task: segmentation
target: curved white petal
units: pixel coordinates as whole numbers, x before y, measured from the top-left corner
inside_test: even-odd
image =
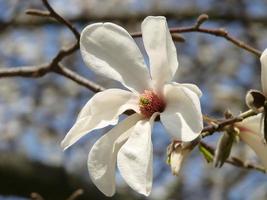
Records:
[[[173,175],[178,176],[182,167],[184,162],[188,156],[191,151],[189,149],[185,149],[179,148],[181,149],[175,149],[174,152],[171,153],[170,158],[170,164]]]
[[[260,58],[261,64],[261,80],[263,92],[267,97],[267,49],[265,49],[262,54]]]
[[[188,88],[189,89],[198,95],[199,99],[202,95],[202,92],[201,91],[198,87],[197,85],[188,83],[184,83],[180,85],[183,85],[181,86]]]
[[[261,114],[256,115],[258,116],[253,116],[246,119],[242,122],[237,125],[238,126],[240,130],[240,134],[239,135],[242,141],[243,141],[251,147],[258,156],[264,166],[265,170],[267,170],[267,146],[263,141],[263,136],[261,126]]]
[[[180,86],[171,84],[165,85],[164,91],[166,106],[165,110],[160,114],[160,119],[162,123],[166,129],[175,139],[180,140],[184,142],[188,142],[193,140],[198,137],[200,133],[203,128],[203,121],[201,111],[200,102],[197,94],[185,87]]]
[[[150,80],[149,73],[144,63],[143,57],[135,42],[126,30],[119,26],[112,23],[97,23],[88,26],[84,28],[81,34],[80,44],[81,52],[83,59],[87,66],[96,72],[107,77],[121,82],[121,83],[132,91],[141,93],[146,89],[150,88],[149,84]]]
[[[249,117],[245,119],[241,122],[240,123],[236,123],[240,130],[241,131],[245,131],[249,132],[251,131],[257,134],[261,134],[262,136],[263,137],[261,125],[263,124],[261,124],[262,114],[260,113],[254,116],[250,117]]]
[[[189,83],[183,83],[171,82],[170,84],[174,86],[181,86],[186,88],[189,89],[195,93],[196,93],[199,98],[202,96],[202,92],[201,91],[198,87],[197,85]]]
[[[152,16],[147,16],[142,24],[142,34],[145,48],[147,53],[149,57],[150,67],[152,79],[155,83],[157,88],[165,82],[170,82],[173,77],[178,67],[178,62],[177,58],[176,49],[167,25],[166,18],[161,16],[156,17]]]
[[[129,186],[139,193],[146,195],[146,196],[150,194],[152,185],[153,177],[153,148],[151,138],[151,133],[153,125],[154,120],[158,113],[154,113],[150,119],[150,120],[145,119],[138,122],[132,130],[132,132],[129,137],[129,138],[119,151],[118,156],[118,167],[122,176]]]
[[[98,140],[93,146],[89,154],[88,159],[88,167],[89,173],[93,182],[101,192],[103,192],[106,196],[110,196],[114,195],[116,189],[115,178],[115,172],[116,160],[118,151],[128,138],[131,130],[137,121],[141,119],[141,115],[135,113],[127,118],[112,129]]]
[[[83,108],[80,113],[74,125],[69,131],[61,143],[62,148],[66,149],[78,140],[83,136],[89,132],[96,129],[102,128],[108,125],[115,125],[118,121],[118,116],[128,109],[131,109],[139,113],[138,101],[138,97],[131,92],[119,89],[109,89],[102,92],[95,94],[87,103]]]

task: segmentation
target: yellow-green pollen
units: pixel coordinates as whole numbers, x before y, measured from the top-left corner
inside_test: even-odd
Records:
[[[141,106],[145,106],[149,104],[150,104],[150,103],[149,99],[148,99],[144,97],[140,97],[139,102],[139,103]]]
[[[139,100],[139,105],[140,111],[142,115],[148,118],[152,116],[154,112],[161,112],[163,111],[165,107],[165,103],[164,103],[163,99],[160,98],[157,94],[152,91],[148,90],[146,90],[140,95]]]

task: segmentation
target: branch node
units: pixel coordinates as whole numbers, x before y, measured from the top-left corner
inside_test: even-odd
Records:
[[[228,35],[228,31],[227,30],[223,28],[219,28],[218,31],[219,32],[221,36],[227,36]]]

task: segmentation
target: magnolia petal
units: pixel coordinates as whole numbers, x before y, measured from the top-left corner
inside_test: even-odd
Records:
[[[178,176],[180,172],[182,167],[185,160],[188,156],[188,154],[192,151],[188,149],[184,149],[180,148],[181,149],[175,149],[174,152],[171,153],[170,158],[170,164],[173,175]]]
[[[197,85],[189,83],[183,83],[171,82],[170,84],[174,86],[181,86],[186,88],[192,91],[197,94],[198,97],[200,98],[202,96],[202,92],[201,91],[198,87]]]
[[[260,58],[261,64],[261,80],[263,92],[267,97],[267,49],[265,49],[262,54]]]
[[[160,118],[162,123],[171,136],[172,136],[176,139],[184,142],[188,142],[193,140],[198,137],[200,133],[203,128],[203,121],[201,111],[200,103],[197,94],[193,92],[189,89],[185,87],[169,84],[165,86],[164,91],[166,106],[165,110],[161,113]]]
[[[90,176],[93,182],[101,192],[102,192],[107,196],[113,196],[115,192],[116,188],[115,179],[115,173],[116,159],[118,151],[128,138],[132,128],[136,123],[137,121],[141,119],[141,115],[135,113],[127,118],[112,129],[98,140],[93,146],[89,154],[88,159],[88,168]]]
[[[194,92],[195,93],[196,93],[199,98],[202,96],[202,92],[201,91],[198,87],[197,85],[188,83],[185,83],[181,84],[182,86],[187,88]]]
[[[267,146],[263,141],[263,135],[261,132],[261,114],[256,115],[258,116],[253,116],[246,119],[242,122],[237,125],[238,126],[240,130],[240,134],[239,135],[241,140],[243,141],[251,147],[258,156],[264,166],[265,170],[267,170]]]
[[[156,17],[152,16],[147,16],[142,24],[142,34],[145,48],[147,53],[149,57],[150,67],[152,79],[155,83],[157,88],[165,82],[170,82],[173,77],[178,67],[178,62],[177,58],[176,49],[167,25],[166,18],[161,16]]]
[[[93,130],[102,128],[108,125],[113,125],[117,124],[118,120],[118,116],[127,110],[131,109],[139,113],[138,101],[138,97],[131,92],[119,89],[109,89],[102,92],[95,94],[87,103],[83,108],[80,113],[74,125],[69,131],[61,143],[62,148],[66,149],[73,144],[82,137],[89,132]]]
[[[145,119],[138,122],[132,130],[132,132],[129,137],[129,138],[119,151],[118,156],[118,167],[122,176],[129,186],[138,192],[147,196],[150,194],[152,186],[153,174],[153,148],[151,138],[151,132],[153,124],[155,117],[159,114],[154,113],[150,119],[150,120]]]
[[[81,52],[83,59],[87,66],[93,70],[97,73],[118,81],[122,83],[126,87],[134,92],[142,93],[145,89],[150,88],[149,84],[150,80],[150,76],[148,71],[144,63],[144,59],[134,40],[126,30],[119,26],[112,23],[97,23],[88,26],[84,28],[81,34],[80,44]]]
[[[236,124],[242,133],[242,131],[245,131],[251,132],[261,135],[263,137],[261,125],[263,124],[261,122],[262,118],[262,114],[260,113],[254,116],[250,117],[249,117],[245,119],[241,122]]]

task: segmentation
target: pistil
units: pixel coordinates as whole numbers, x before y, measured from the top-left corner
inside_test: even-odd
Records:
[[[165,103],[162,98],[161,98],[156,94],[152,91],[148,90],[145,90],[144,93],[141,94],[139,101],[139,105],[142,116],[143,114],[146,118],[150,118],[155,112],[163,112],[163,111],[165,107]]]

